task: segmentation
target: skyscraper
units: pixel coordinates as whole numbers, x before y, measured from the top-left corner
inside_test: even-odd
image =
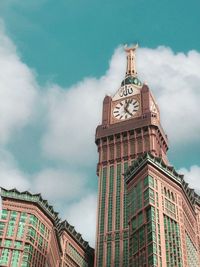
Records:
[[[174,168],[169,163],[167,158],[168,142],[167,137],[161,125],[159,108],[148,86],[140,81],[137,76],[135,60],[136,47],[126,48],[127,56],[127,66],[125,78],[122,82],[120,87],[112,97],[106,95],[103,104],[102,124],[97,127],[96,134],[96,143],[98,147],[99,157],[97,172],[99,177],[98,212],[95,261],[95,267],[120,267],[124,266],[135,267],[200,267],[200,197],[188,185],[184,180],[183,175],[178,174]]]
[[[135,57],[136,46],[129,48],[125,48],[127,55],[127,65],[125,78],[122,82],[120,87],[112,97],[106,96],[103,102],[102,124],[97,127],[96,132],[96,142],[99,154],[99,160],[97,170],[99,179],[98,188],[98,214],[96,244],[96,249],[95,266],[121,266],[125,267],[128,266],[128,236],[127,193],[124,184],[124,179],[123,175],[135,159],[146,152],[148,152],[157,157],[161,157],[166,164],[168,162],[166,154],[168,147],[168,141],[160,123],[160,118],[159,109],[153,96],[147,85],[142,83],[137,76]]]

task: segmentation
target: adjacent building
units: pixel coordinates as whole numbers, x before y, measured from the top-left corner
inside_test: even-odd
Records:
[[[196,267],[200,266],[200,257],[199,218],[200,198],[193,190],[189,188],[187,183],[184,181],[183,176],[178,174],[173,167],[166,165],[162,159],[154,156],[149,153],[145,153],[134,162],[126,173],[125,178],[127,186],[128,198],[128,213],[129,235],[129,267],[155,266],[178,267]]]
[[[93,267],[94,265],[94,249],[92,249],[89,245],[87,241],[83,240],[81,234],[76,232],[75,228],[71,225],[65,220],[65,221],[61,222],[58,227],[60,239],[62,249],[61,264],[62,262],[61,267]]]
[[[61,222],[57,212],[55,212],[52,206],[48,204],[47,200],[43,199],[40,194],[32,194],[28,191],[20,192],[15,189],[11,190],[8,190],[1,188],[2,208],[0,223],[0,266],[5,267],[72,267],[88,267],[93,266],[93,249],[89,247],[88,242],[84,241],[79,233],[75,231],[74,227],[70,225],[67,221]]]

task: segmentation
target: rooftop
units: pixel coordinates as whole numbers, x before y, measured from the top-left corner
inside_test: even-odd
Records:
[[[1,194],[2,199],[7,198],[17,200],[34,203],[44,212],[46,213],[49,218],[50,216],[50,218],[54,224],[60,236],[63,231],[67,231],[74,240],[79,243],[80,247],[81,246],[89,252],[93,250],[89,245],[87,241],[83,240],[83,239],[80,233],[76,232],[75,228],[66,221],[60,221],[62,220],[58,217],[59,213],[54,211],[53,206],[48,204],[48,201],[42,198],[41,194],[33,194],[28,191],[19,192],[21,191],[19,191],[15,188],[8,190],[4,188],[1,187]]]
[[[26,202],[31,202],[35,203],[51,218],[54,222],[58,222],[60,220],[58,217],[58,212],[55,212],[52,205],[49,205],[47,200],[43,199],[41,195],[42,194],[33,194],[28,191],[19,192],[21,191],[19,191],[15,188],[8,190],[4,188],[1,187],[1,197],[4,198],[8,198],[25,201]]]
[[[165,164],[162,158],[156,157],[149,153],[145,153],[136,160],[133,163],[126,172],[125,175],[125,182],[127,183],[130,181],[134,174],[136,174],[144,165],[148,163],[152,165],[160,170],[164,173],[168,175],[172,180],[181,186],[187,197],[192,205],[196,204],[200,205],[200,197],[194,190],[194,189],[189,188],[189,184],[184,180],[184,175],[178,173],[173,166],[169,166]]]
[[[83,247],[89,254],[92,253],[93,253],[93,248],[90,247],[88,242],[83,239],[81,234],[77,232],[76,231],[74,227],[74,226],[71,225],[65,220],[60,223],[59,224],[58,228],[59,234],[60,235],[65,231],[77,241],[81,247]]]

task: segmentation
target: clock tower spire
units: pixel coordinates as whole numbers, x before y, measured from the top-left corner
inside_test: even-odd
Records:
[[[137,74],[136,68],[135,57],[135,52],[138,47],[138,44],[135,45],[135,46],[128,48],[126,44],[124,48],[127,54],[127,62],[126,77],[129,76],[135,76],[136,78]]]
[[[160,123],[160,117],[159,108],[152,93],[147,85],[142,83],[137,76],[135,58],[137,45],[129,48],[125,47],[127,55],[127,67],[125,77],[116,93],[112,96],[105,96],[103,103],[102,123],[97,127],[96,132],[95,141],[98,148],[99,160],[97,167],[97,173],[99,177],[98,215],[95,257],[95,267],[128,267],[128,248],[127,195],[123,175],[127,169],[138,157],[147,152],[156,157],[160,157],[168,165],[167,155],[168,145],[168,141]]]

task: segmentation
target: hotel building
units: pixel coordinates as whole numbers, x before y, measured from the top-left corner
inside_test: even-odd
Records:
[[[128,200],[129,247],[129,267],[163,266],[170,267],[196,267],[200,266],[200,238],[199,234],[200,198],[188,185],[184,180],[183,175],[179,175],[174,168],[165,164],[162,159],[147,153],[139,158],[134,162],[126,173],[125,178],[127,184]]]
[[[40,194],[32,194],[28,191],[20,192],[15,189],[11,190],[2,189],[1,188],[2,208],[0,223],[0,266],[6,267],[92,267],[93,265],[94,250],[89,246],[88,242],[84,241],[79,233],[66,221],[61,222],[57,212],[54,211],[53,207],[49,205],[47,201],[42,198]]]
[[[116,93],[112,96],[106,96],[103,102],[102,123],[96,128],[96,143],[99,155],[99,161],[97,166],[98,184],[98,210],[95,258],[95,267],[148,267],[152,266],[173,267],[198,267],[200,251],[199,226],[199,213],[200,207],[199,196],[189,188],[183,177],[170,166],[167,158],[168,140],[160,122],[160,115],[159,108],[153,95],[147,84],[143,83],[138,79],[135,60],[135,51],[137,46],[125,49],[127,56],[127,65],[125,77]]]

